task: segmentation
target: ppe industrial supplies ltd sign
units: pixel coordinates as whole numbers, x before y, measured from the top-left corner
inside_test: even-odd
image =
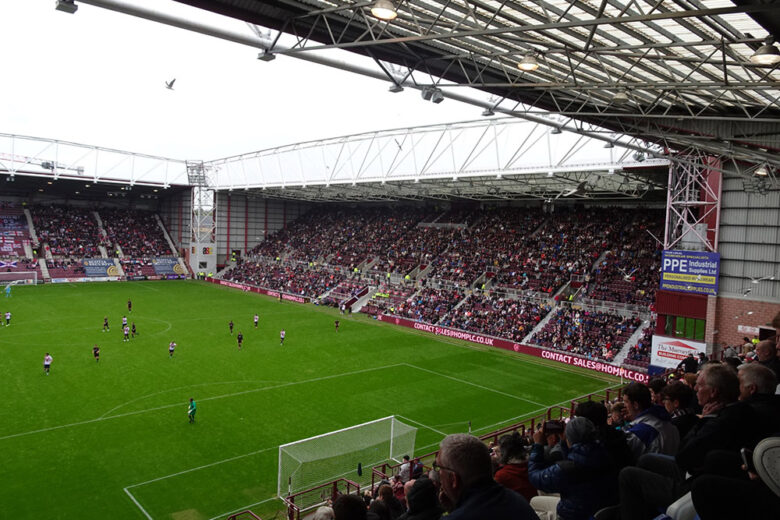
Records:
[[[660,289],[674,291],[717,296],[718,286],[720,258],[719,253],[673,250],[663,251],[662,260],[662,269],[660,283]]]

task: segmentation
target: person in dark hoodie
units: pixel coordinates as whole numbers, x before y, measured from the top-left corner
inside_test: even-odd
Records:
[[[626,431],[627,440],[635,461],[642,455],[649,453],[658,453],[668,455],[676,455],[680,444],[680,438],[678,430],[671,422],[671,416],[662,405],[652,405],[650,389],[641,383],[632,383],[623,390],[623,401],[626,407],[627,414],[631,422]]]
[[[439,504],[437,494],[437,490],[432,480],[426,477],[422,477],[415,480],[407,494],[406,499],[408,506],[408,511],[400,516],[398,520],[438,520],[442,515],[444,511]]]
[[[618,470],[631,464],[633,460],[631,451],[629,447],[625,434],[609,425],[607,421],[608,417],[608,412],[606,407],[602,402],[592,401],[585,401],[578,404],[573,414],[578,417],[585,417],[591,420],[596,428],[596,439],[606,448]]]
[[[547,493],[560,493],[560,498],[556,507],[557,517],[562,520],[588,520],[598,509],[618,503],[617,477],[618,469],[606,448],[597,439],[597,428],[587,417],[575,417],[566,425],[563,445],[566,459],[551,464],[544,460],[543,446],[536,439],[529,460],[529,475],[531,483],[538,489]],[[532,507],[536,507],[536,498],[532,502]],[[539,497],[545,499],[550,497]]]

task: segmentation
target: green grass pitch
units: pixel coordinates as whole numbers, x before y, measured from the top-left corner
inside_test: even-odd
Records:
[[[440,338],[381,323],[363,316],[339,317],[335,310],[286,302],[199,282],[137,282],[52,285],[14,288],[10,300],[0,295],[0,312],[12,311],[11,326],[0,329],[0,518],[216,519],[246,507],[270,518],[282,505],[276,496],[278,445],[391,415],[417,427],[416,454],[433,451],[444,434],[465,431],[469,420],[475,433],[486,433],[557,403],[615,385],[616,379],[528,357]],[[140,334],[128,343],[122,342],[121,316],[135,322]],[[190,396],[199,404],[196,424],[188,424],[187,407]],[[54,357],[50,375],[44,376],[42,364],[46,351]],[[102,348],[99,364],[92,357],[93,343]],[[170,340],[179,344],[172,359],[167,353]],[[235,336],[241,330],[245,347],[238,351]],[[101,332],[104,315],[109,317],[111,332]],[[279,330],[288,330],[284,346],[279,346]],[[261,325],[255,331],[251,318],[257,311]],[[133,299],[133,313],[127,313],[127,298]],[[227,322],[235,321],[235,332],[231,337]],[[341,319],[340,332],[334,331],[334,319]]]

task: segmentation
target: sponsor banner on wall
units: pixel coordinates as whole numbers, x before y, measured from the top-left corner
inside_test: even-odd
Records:
[[[737,330],[739,333],[757,335],[759,334],[759,327],[743,325],[738,325]]]
[[[660,281],[660,289],[681,292],[717,296],[718,288],[720,255],[716,253],[693,251],[669,250],[662,253],[662,269]]]
[[[285,293],[280,293],[280,292],[258,287],[250,286],[234,282],[206,277],[206,281],[232,288],[239,289],[244,291],[267,295],[277,299],[281,296],[281,300],[290,301],[298,303],[309,303],[311,298]]]
[[[511,341],[433,325],[414,321],[398,317],[379,314],[377,320],[419,330],[437,335],[445,336],[531,355],[558,362],[591,370],[634,381],[646,383],[649,379],[648,375],[638,371],[625,368],[568,354],[549,351],[541,348],[518,344]],[[206,281],[248,292],[253,292],[279,298],[280,294],[282,299],[299,303],[310,303],[309,298],[246,285],[224,280],[219,280],[207,277]]]
[[[143,275],[131,275],[133,276],[128,276],[125,278],[129,281],[142,281],[147,279],[147,277]]]
[[[694,341],[687,339],[653,335],[652,340],[651,365],[671,369],[676,368],[682,360],[692,353],[696,357],[701,353],[706,353],[706,343]]]
[[[50,283],[71,283],[94,282],[119,281],[121,277],[115,276],[105,276],[101,277],[81,277],[59,278],[52,278]]]
[[[419,330],[437,335],[451,337],[471,342],[526,354],[551,360],[568,365],[576,366],[630,380],[646,383],[649,379],[648,374],[607,363],[588,359],[564,353],[547,350],[542,348],[519,344],[511,341],[433,325],[414,321],[398,317],[379,314],[377,320]]]
[[[119,275],[119,272],[112,259],[94,258],[89,259],[83,259],[82,264],[85,270],[85,275],[89,277],[104,277],[108,276],[113,277]]]
[[[152,263],[155,273],[155,274],[163,276],[172,275],[185,275],[187,274],[184,268],[180,264],[177,258],[170,257],[152,258]]]

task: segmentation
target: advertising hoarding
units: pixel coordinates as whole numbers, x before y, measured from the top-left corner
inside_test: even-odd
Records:
[[[719,273],[720,257],[719,253],[692,251],[668,250],[662,252],[662,270],[660,280],[660,289],[674,291],[717,296]]]
[[[671,369],[676,368],[683,359],[692,353],[696,357],[701,353],[706,353],[706,343],[685,339],[654,335],[652,338],[651,365]]]

